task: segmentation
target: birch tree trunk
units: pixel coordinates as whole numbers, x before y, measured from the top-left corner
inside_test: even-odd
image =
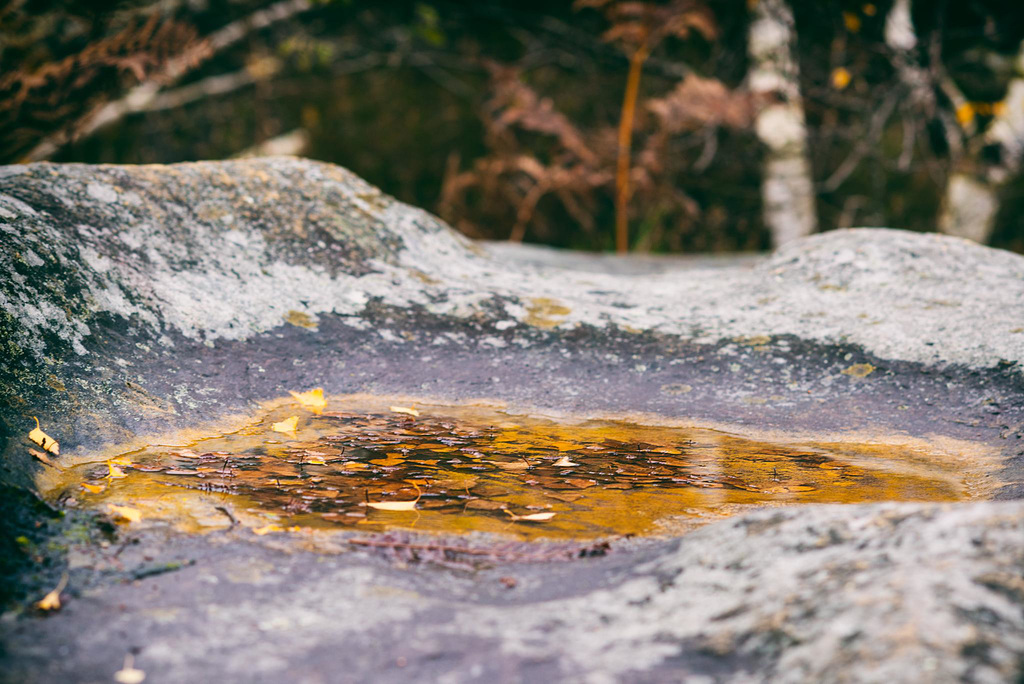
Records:
[[[775,93],[781,100],[761,110],[756,119],[755,129],[766,150],[762,187],[765,223],[769,227],[775,247],[817,231],[817,223],[814,192],[807,153],[807,132],[799,83],[799,72],[793,49],[796,37],[795,24],[792,12],[784,0],[758,0],[753,10],[754,14],[749,30],[748,47],[751,64],[749,87],[753,93]]]
[[[954,171],[949,178],[939,224],[940,232],[971,239],[984,244],[991,238],[999,205],[998,194],[1002,185],[1020,171],[1024,148],[1024,42],[1021,43],[1015,63],[1015,75],[1009,82],[1005,99],[994,107],[993,119],[984,134],[983,141],[986,148],[995,148],[996,154],[990,156],[996,161],[987,163],[978,158],[974,169]]]

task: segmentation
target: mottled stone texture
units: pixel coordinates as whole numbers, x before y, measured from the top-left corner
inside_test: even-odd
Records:
[[[137,533],[135,545],[102,547],[67,529],[56,537],[71,564],[73,601],[54,619],[9,615],[1,624],[0,672],[16,681],[106,681],[130,648],[155,681],[539,680],[732,681],[782,680],[1007,681],[1019,676],[1024,652],[1024,512],[1021,502],[1024,403],[1024,258],[950,238],[877,229],[837,231],[794,243],[768,257],[742,260],[619,260],[471,243],[425,212],[398,203],[339,167],[291,158],[143,167],[37,165],[0,169],[0,479],[30,487],[42,466],[29,457],[24,437],[37,415],[71,462],[102,447],[243,412],[290,389],[323,386],[328,393],[400,393],[451,400],[492,399],[519,406],[588,414],[639,413],[805,433],[850,430],[970,440],[1001,454],[1001,501],[937,506],[906,504],[786,509],[721,522],[675,541],[620,544],[609,557],[556,565],[505,566],[468,575],[414,565],[403,569],[355,551],[329,555],[256,543],[241,530],[191,538],[155,529]],[[158,576],[146,568],[184,560],[196,563]],[[874,368],[865,378],[847,371],[860,363]],[[513,591],[497,580],[505,574],[520,580]]]

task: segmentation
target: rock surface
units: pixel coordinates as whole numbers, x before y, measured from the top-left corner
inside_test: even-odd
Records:
[[[267,681],[548,679],[741,681],[826,679],[1007,681],[1024,667],[1024,489],[1024,258],[949,238],[884,230],[836,231],[793,244],[767,258],[728,263],[570,257],[560,266],[548,251],[471,244],[425,212],[398,203],[338,167],[291,158],[143,167],[36,165],[0,169],[0,418],[3,480],[29,487],[43,467],[29,455],[24,438],[36,415],[61,442],[63,460],[83,458],[105,446],[203,424],[303,387],[323,386],[329,394],[356,392],[502,401],[509,405],[584,414],[644,414],[806,434],[843,431],[965,440],[996,451],[1002,461],[1000,503],[815,507],[759,513],[715,524],[674,541],[624,544],[608,557],[557,564],[510,565],[465,575],[427,566],[399,568],[361,551],[327,554],[255,541],[238,530],[194,538],[152,528],[109,547],[60,531],[76,599],[52,619],[9,613],[0,624],[0,669],[17,681],[107,681],[129,650],[156,681]],[[515,576],[511,591],[497,579]]]

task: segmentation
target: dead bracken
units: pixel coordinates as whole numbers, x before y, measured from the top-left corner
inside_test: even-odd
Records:
[[[126,506],[147,520],[158,519],[221,526],[243,524],[260,534],[315,528],[342,528],[375,531],[397,528],[450,533],[480,531],[534,538],[589,539],[683,529],[758,506],[891,500],[952,501],[971,497],[970,483],[959,470],[910,447],[846,443],[790,445],[753,440],[711,429],[656,427],[606,420],[562,422],[477,408],[397,406],[346,401],[344,410],[327,410],[321,394],[292,394],[296,400],[279,406],[238,432],[208,437],[183,447],[152,447],[120,456],[100,466],[95,463],[74,468],[64,490],[87,504],[122,512]],[[138,522],[138,517],[121,515],[122,522]]]

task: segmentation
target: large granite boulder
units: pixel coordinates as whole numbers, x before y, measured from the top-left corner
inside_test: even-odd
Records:
[[[609,556],[565,563],[502,566],[468,575],[415,565],[402,569],[370,554],[270,546],[234,530],[197,539],[158,529],[133,535],[134,544],[110,545],[56,526],[79,598],[50,620],[10,615],[2,625],[2,667],[20,681],[105,680],[130,650],[154,681],[237,680],[445,679],[716,680],[805,679],[1005,681],[1019,675],[1024,661],[1024,488],[1024,258],[955,239],[878,229],[837,231],[795,243],[764,259],[614,259],[470,242],[425,212],[400,204],[337,166],[292,159],[256,160],[134,167],[38,164],[0,169],[0,419],[3,481],[31,489],[45,467],[29,454],[24,437],[37,415],[61,442],[61,462],[70,463],[109,447],[228,417],[295,388],[323,386],[328,393],[404,394],[450,401],[482,399],[574,414],[637,414],[800,434],[849,432],[962,440],[999,458],[997,502],[790,508],[717,523],[677,540],[624,544]],[[163,575],[144,571],[155,562],[183,568]],[[515,576],[514,592],[497,580]]]

